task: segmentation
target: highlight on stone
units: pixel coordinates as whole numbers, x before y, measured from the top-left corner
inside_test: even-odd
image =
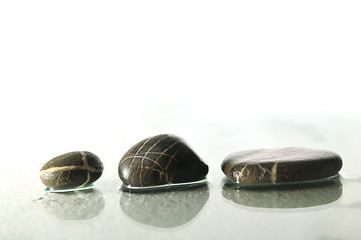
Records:
[[[40,178],[44,185],[45,185],[51,190],[73,190],[86,189],[90,186],[102,175],[103,171],[103,165],[99,157],[94,154],[90,152],[82,151],[77,151],[64,154],[56,157],[47,162],[42,168],[40,172]]]
[[[231,154],[222,162],[222,170],[225,174],[232,182],[242,184],[266,184],[289,183],[311,181],[328,178],[337,175],[342,166],[342,160],[340,156],[334,152],[304,148],[294,147],[289,148],[275,149],[263,149],[242,151]]]
[[[194,151],[186,144],[184,140],[176,136],[168,134],[164,134],[160,135],[154,136],[145,139],[136,144],[126,152],[120,161],[118,168],[119,177],[127,188],[133,188],[156,186],[160,186],[164,185],[194,182],[202,182],[205,178],[208,172],[208,167]]]

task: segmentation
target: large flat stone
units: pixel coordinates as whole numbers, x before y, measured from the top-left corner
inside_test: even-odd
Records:
[[[252,184],[281,183],[303,181],[310,181],[330,177],[336,175],[342,167],[342,160],[340,156],[334,152],[304,148],[290,147],[292,148],[272,149],[263,149],[242,151],[231,154],[222,162],[222,170],[230,180],[236,183]]]

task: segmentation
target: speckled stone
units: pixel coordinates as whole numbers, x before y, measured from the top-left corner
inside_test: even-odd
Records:
[[[250,184],[283,183],[288,182],[307,181],[316,180],[333,176],[338,173],[342,166],[342,159],[338,154],[328,151],[291,147],[292,148],[272,149],[263,149],[243,151],[234,153],[226,157],[222,164],[222,170],[229,179],[235,183]]]
[[[54,158],[47,162],[42,168],[40,174],[40,179],[48,188],[53,189],[66,189],[79,187],[83,187],[91,184],[97,180],[102,174],[103,170],[103,165],[99,158],[94,154],[90,152],[82,151],[77,151],[64,154]]]
[[[141,187],[162,185],[172,183],[183,183],[196,181],[204,179],[208,172],[208,167],[200,158],[184,141],[184,140],[176,136],[167,134],[163,134],[147,138],[134,145],[132,148],[127,151],[120,161],[118,169],[119,176],[125,185],[135,187]]]

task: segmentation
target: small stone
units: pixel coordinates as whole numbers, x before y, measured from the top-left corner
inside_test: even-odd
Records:
[[[138,187],[155,186],[173,183],[184,183],[198,181],[204,179],[208,172],[208,167],[181,138],[168,134],[164,134],[147,138],[136,144],[130,149],[125,154],[120,161],[118,169],[119,176],[125,185],[133,187]]]
[[[288,183],[289,182],[308,181],[317,180],[334,176],[338,173],[342,166],[342,159],[338,154],[328,151],[291,147],[292,148],[272,149],[264,149],[243,151],[234,153],[226,157],[222,164],[222,169],[226,176],[232,181],[236,183],[247,184]]]
[[[42,168],[40,174],[40,179],[48,188],[53,189],[67,189],[80,187],[84,187],[91,184],[97,180],[102,174],[103,170],[103,165],[99,158],[94,154],[90,152],[82,151],[77,151],[64,154],[54,158],[47,162]]]

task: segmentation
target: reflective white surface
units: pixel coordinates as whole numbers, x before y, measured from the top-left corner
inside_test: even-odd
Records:
[[[1,239],[49,239],[76,239],[80,236],[85,239],[98,239],[105,236],[132,239],[146,238],[150,239],[219,238],[233,238],[237,237],[250,238],[282,239],[286,238],[299,239],[358,239],[361,233],[359,226],[361,219],[361,163],[358,154],[361,131],[359,127],[360,117],[335,118],[327,117],[312,118],[290,121],[278,118],[271,118],[258,121],[246,121],[235,125],[218,124],[216,128],[224,131],[210,135],[189,135],[186,139],[210,167],[209,184],[199,188],[150,193],[128,193],[117,190],[121,182],[117,174],[117,165],[125,149],[135,143],[124,139],[122,144],[108,152],[102,151],[98,153],[104,163],[105,169],[104,175],[96,182],[94,189],[70,193],[53,193],[45,192],[39,178],[39,170],[50,151],[41,152],[37,155],[27,155],[27,162],[13,161],[3,161],[4,167],[0,172],[1,181],[0,185],[1,205],[0,203]],[[256,190],[242,189],[238,190],[227,185],[220,166],[223,159],[229,152],[260,146],[264,147],[295,146],[301,146],[333,150],[343,157],[344,164],[340,179],[331,184]],[[99,149],[107,149],[110,139],[98,144]],[[195,129],[200,132],[208,132],[208,123]]]

